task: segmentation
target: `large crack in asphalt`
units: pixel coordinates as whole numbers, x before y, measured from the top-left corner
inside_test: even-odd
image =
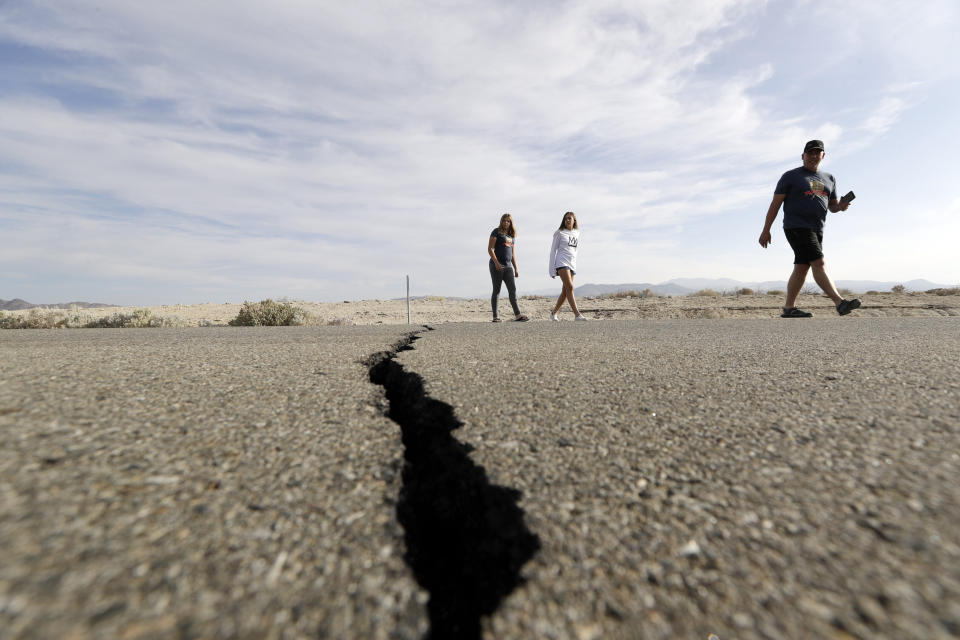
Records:
[[[371,382],[384,387],[389,404],[389,417],[401,427],[404,450],[402,481],[397,507],[397,517],[404,529],[405,559],[420,586],[429,592],[428,612],[431,626],[425,638],[436,640],[448,638],[481,639],[481,617],[492,614],[507,595],[523,582],[519,569],[540,549],[540,539],[526,527],[518,501],[522,494],[516,489],[491,484],[483,467],[476,465],[468,456],[474,447],[456,440],[451,433],[462,425],[451,406],[427,396],[420,375],[405,370],[394,358],[399,352],[411,349],[423,330],[412,334],[392,351],[376,353],[367,360]]]

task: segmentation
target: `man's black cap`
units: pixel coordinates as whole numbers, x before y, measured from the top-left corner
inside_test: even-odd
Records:
[[[824,151],[824,146],[822,140],[811,140],[806,143],[804,149],[804,153],[814,150]]]

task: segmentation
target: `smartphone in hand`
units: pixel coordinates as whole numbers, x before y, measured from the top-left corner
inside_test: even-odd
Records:
[[[841,202],[845,202],[848,203],[855,199],[855,195],[853,191],[851,190],[841,198]]]

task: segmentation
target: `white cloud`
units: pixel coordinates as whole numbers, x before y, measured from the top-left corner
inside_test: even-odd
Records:
[[[42,76],[9,74],[0,84],[0,227],[17,233],[18,252],[56,253],[58,266],[103,284],[120,271],[173,289],[207,280],[229,297],[244,297],[254,282],[296,289],[319,283],[319,298],[382,296],[373,284],[412,270],[434,293],[473,294],[485,287],[484,238],[502,211],[514,211],[524,232],[517,250],[534,264],[563,210],[576,209],[606,249],[596,254],[596,279],[682,268],[710,251],[690,248],[666,231],[710,217],[755,218],[757,227],[777,173],[797,162],[802,141],[814,137],[844,142],[830,160],[869,146],[876,137],[895,129],[925,86],[922,78],[894,78],[849,101],[847,113],[826,113],[815,104],[784,105],[768,87],[791,73],[791,64],[762,49],[729,70],[710,63],[728,48],[751,42],[768,7],[762,0],[439,4],[426,8],[406,2],[305,3],[205,2],[128,3],[110,0],[94,4],[34,2],[0,14],[0,40],[37,51]],[[864,5],[864,19],[844,42],[843,56],[874,50],[873,31],[889,33],[895,21]],[[28,222],[31,215],[59,221],[61,234]],[[10,268],[17,259],[5,253],[0,268]],[[635,258],[656,256],[656,265]]]
[[[881,134],[886,133],[897,120],[906,107],[905,102],[899,98],[888,97],[883,99],[876,109],[866,120],[864,124],[864,129],[873,134]]]

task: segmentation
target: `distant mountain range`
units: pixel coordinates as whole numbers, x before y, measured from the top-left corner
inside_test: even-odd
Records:
[[[658,295],[687,295],[705,289],[711,289],[719,293],[730,293],[747,287],[755,291],[786,290],[786,280],[761,281],[740,281],[728,278],[676,278],[658,284],[648,283],[599,284],[590,283],[576,286],[576,295],[581,296],[594,296],[634,290],[643,292],[646,288]],[[907,291],[926,291],[932,289],[954,287],[960,283],[948,285],[939,284],[923,279],[904,281],[843,280],[834,281],[837,289],[848,289],[856,293],[864,293],[868,291],[890,291],[892,287],[902,284]],[[0,299],[0,310],[10,311],[35,308],[68,309],[72,307],[83,308],[112,307],[119,306],[105,303],[73,302],[50,304],[33,304],[20,299],[6,300]],[[553,288],[534,291],[521,291],[525,295],[557,295],[559,291],[559,284]],[[804,290],[819,290],[813,280],[809,278]],[[444,296],[449,300],[466,299],[454,296]],[[433,296],[415,296],[411,299],[429,298]],[[489,292],[475,297],[484,298],[488,296]]]
[[[73,307],[84,308],[113,307],[118,305],[113,305],[101,303],[92,303],[79,301],[73,302],[50,304],[33,304],[18,298],[19,299],[7,300],[0,299],[0,310],[12,311],[35,308],[64,309],[69,309]]]
[[[785,290],[787,284],[785,280],[775,281],[745,282],[727,278],[678,278],[657,284],[647,283],[601,284],[586,284],[576,286],[576,295],[581,296],[593,296],[633,290],[640,291],[647,289],[658,295],[687,295],[705,289],[711,289],[719,293],[734,292],[743,288],[749,288],[756,291]],[[902,285],[908,291],[922,291],[956,285],[942,285],[922,279],[916,279],[908,281],[840,280],[833,282],[837,288],[848,289],[857,293],[863,293],[867,291],[890,291],[893,286]],[[540,295],[558,294],[559,287],[531,292]],[[817,288],[815,283],[808,281],[805,288]]]

